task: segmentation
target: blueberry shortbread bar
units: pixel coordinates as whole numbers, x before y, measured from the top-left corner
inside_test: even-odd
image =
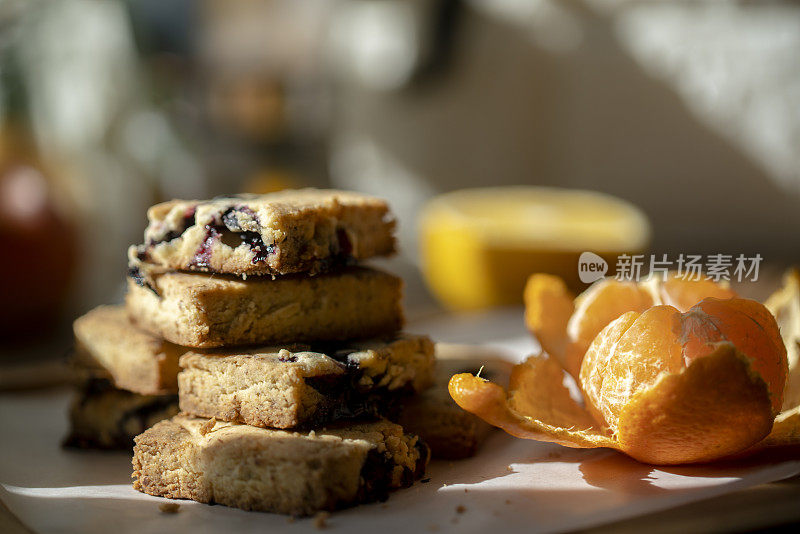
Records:
[[[144,395],[154,395],[177,393],[178,359],[187,349],[164,340],[132,324],[123,306],[99,306],[73,322],[73,328],[75,340],[73,362],[79,370],[87,370],[94,376],[103,376],[110,379],[115,387]]]
[[[242,275],[275,275],[304,272],[313,273],[325,271],[332,264],[390,254],[395,251],[394,229],[395,223],[384,200],[358,193],[332,190],[303,189],[282,191],[258,196],[248,195],[219,198],[207,201],[172,200],[149,208],[144,244],[129,249],[130,268],[135,272],[154,266],[161,269],[189,270]]]
[[[457,346],[438,344],[437,348],[436,373],[434,386],[418,395],[411,397],[402,403],[402,410],[397,420],[405,429],[418,435],[429,445],[434,457],[453,460],[470,457],[474,455],[493,427],[476,416],[460,408],[449,395],[448,384],[451,377],[455,374],[467,372],[477,374],[486,379],[506,386],[512,365],[508,362],[497,358],[478,357],[474,358],[457,357],[462,350]]]
[[[294,347],[290,349],[253,349],[245,351],[228,350],[220,352],[188,352],[179,360],[183,370],[179,375],[180,401],[181,410],[196,415],[264,427],[285,428],[314,428],[338,419],[384,415],[391,411],[399,399],[427,388],[433,382],[434,360],[433,343],[426,336],[400,336],[394,339],[332,344],[327,347]]]
[[[143,395],[117,389],[106,379],[90,379],[81,386],[71,405],[69,414],[70,432],[64,443],[67,447],[111,449],[130,449],[136,436],[154,424],[178,413],[178,400],[176,395]]]
[[[349,267],[339,272],[324,274],[312,277],[294,276],[240,280],[230,277],[190,273],[172,272],[153,276],[154,292],[130,280],[126,303],[129,316],[139,326],[176,344],[198,348],[209,348],[227,345],[268,344],[338,340],[390,335],[401,329],[403,321],[401,302],[402,279],[371,268]]]
[[[332,510],[364,502],[386,499],[390,490],[409,486],[424,473],[429,454],[426,446],[415,436],[405,433],[400,426],[386,421],[346,425],[302,433],[262,428],[195,417],[182,414],[159,423],[136,438],[133,461],[134,488],[148,494],[172,498],[183,498],[205,503],[212,502],[244,509],[296,515],[308,515],[321,510]]]

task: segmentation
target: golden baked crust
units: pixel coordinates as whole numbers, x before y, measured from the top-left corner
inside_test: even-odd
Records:
[[[402,327],[402,279],[378,270],[360,267],[348,267],[342,271],[314,276],[285,276],[274,279],[252,278],[244,281],[231,277],[172,272],[154,276],[154,292],[130,280],[126,303],[129,316],[133,322],[152,333],[179,345],[200,348],[253,344],[273,344],[341,340],[392,335]]]
[[[386,415],[396,404],[399,399],[427,388],[433,381],[434,359],[433,343],[428,337],[403,335],[393,339],[328,344],[324,347],[263,348],[244,350],[233,349],[185,353],[180,362],[183,371],[179,374],[180,405],[183,412],[262,427],[285,428],[314,428],[335,420],[366,416]]]
[[[131,323],[123,306],[99,306],[76,320],[73,324],[75,342],[74,363],[80,368],[89,369],[93,374],[108,377],[117,388],[127,390],[144,395],[159,395],[177,392],[177,374],[179,370],[178,359],[187,349],[164,340],[136,326]]]
[[[181,414],[156,425],[136,438],[133,461],[133,488],[148,494],[172,498],[183,498],[205,503],[212,502],[245,509],[296,515],[309,515],[321,510],[331,510],[387,497],[389,490],[408,486],[424,474],[429,455],[427,448],[416,436],[405,434],[400,426],[386,421],[338,426],[329,429],[298,433],[223,422],[209,422],[205,419]]]
[[[303,189],[282,191],[261,195],[245,195],[202,201],[173,200],[153,206],[148,211],[148,224],[142,245],[131,247],[129,255],[131,269],[141,269],[152,265],[162,269],[188,270],[245,275],[274,275],[303,272],[316,273],[326,271],[331,264],[391,254],[395,251],[394,221],[384,200],[353,192],[330,190]]]

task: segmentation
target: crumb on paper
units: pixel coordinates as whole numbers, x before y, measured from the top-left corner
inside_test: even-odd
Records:
[[[428,526],[428,530],[435,532],[439,530],[439,525],[437,524],[431,524]]]
[[[506,470],[510,472],[514,472],[514,471],[511,465],[508,465],[506,468]]]
[[[199,427],[199,432],[201,436],[204,436],[210,432],[214,427],[216,423],[216,419],[214,416]]]
[[[169,502],[161,503],[157,506],[162,513],[173,514],[178,512],[180,507],[179,503]]]
[[[505,504],[509,505],[513,503],[512,502],[510,499],[506,499],[505,502]]]
[[[314,517],[314,527],[320,530],[328,527],[327,521],[330,516],[330,512],[320,511]]]
[[[458,505],[456,508],[456,512],[459,514],[463,514],[466,510],[466,507],[462,505]]]
[[[296,517],[294,516],[288,516],[286,520],[287,523],[295,523],[296,521]]]
[[[470,491],[466,488],[464,488],[464,493],[468,493]]]

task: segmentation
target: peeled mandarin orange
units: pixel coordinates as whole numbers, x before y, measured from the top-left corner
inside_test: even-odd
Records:
[[[684,312],[705,297],[730,298],[737,295],[723,284],[703,279],[698,280],[684,279],[671,272],[666,278],[654,277],[639,283],[608,278],[596,282],[576,298],[569,292],[565,283],[557,277],[538,273],[530,276],[524,292],[527,327],[539,341],[544,351],[556,358],[571,375],[578,376],[584,355],[595,337],[609,323],[628,311],[642,312],[655,305],[668,304]],[[569,312],[568,319],[563,318]]]
[[[656,306],[641,314],[630,312],[611,323],[594,341],[583,362],[580,379],[590,410],[618,439],[624,451],[640,460],[652,463],[679,463],[705,461],[738,452],[758,442],[768,434],[781,404],[787,371],[785,351],[774,319],[764,306],[754,301],[739,299],[721,300],[709,297],[683,313],[671,306]]]
[[[709,461],[741,452],[759,444],[785,444],[800,435],[792,424],[800,415],[786,414],[787,423],[765,441],[782,400],[787,371],[786,354],[774,317],[760,303],[736,298],[724,300],[707,298],[683,312],[672,306],[658,305],[641,312],[629,311],[608,323],[592,341],[583,359],[578,377],[586,408],[568,398],[555,360],[545,355],[533,357],[515,369],[508,394],[498,386],[467,374],[455,375],[450,382],[450,394],[461,407],[516,436],[559,443],[571,447],[609,447],[618,449],[641,461],[656,464],[676,464]]]

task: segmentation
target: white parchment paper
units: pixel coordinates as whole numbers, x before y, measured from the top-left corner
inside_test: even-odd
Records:
[[[566,531],[610,522],[800,474],[800,460],[767,455],[707,466],[652,468],[609,450],[576,450],[514,438],[495,431],[476,457],[458,462],[432,461],[426,482],[395,493],[386,503],[365,505],[334,514],[328,521],[329,528],[338,531],[388,534],[416,532],[524,532],[529,533]],[[131,467],[129,454],[62,450],[59,444],[66,432],[67,389],[0,395],[0,499],[27,526],[37,532],[130,533],[155,532],[257,532],[288,533],[317,532],[313,520],[300,519],[292,521],[282,516],[181,501],[178,514],[160,513],[158,504],[167,500],[136,493],[130,486]],[[448,341],[475,341],[469,336],[487,338],[486,332],[476,332],[478,325],[486,329],[486,320],[467,318],[445,322],[423,321],[415,324],[413,330],[430,332]],[[519,359],[534,347],[526,335],[489,340],[510,358]],[[519,320],[519,314],[500,318],[501,323]],[[504,332],[502,324],[493,331]]]

